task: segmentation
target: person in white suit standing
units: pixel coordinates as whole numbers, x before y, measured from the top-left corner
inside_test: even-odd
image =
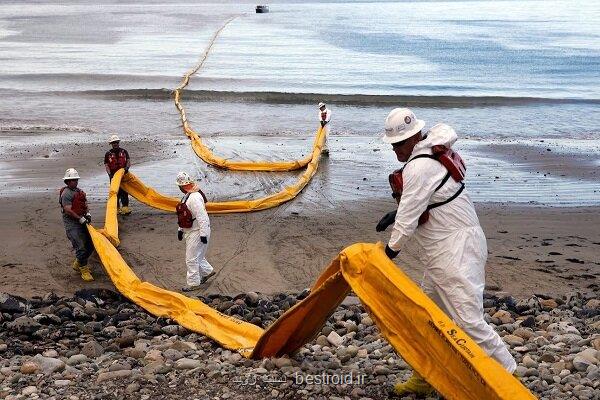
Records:
[[[178,218],[178,240],[186,239],[186,259],[187,273],[186,277],[187,285],[181,289],[185,292],[196,290],[212,276],[216,273],[210,263],[206,259],[206,254],[211,236],[210,222],[206,208],[206,197],[195,182],[187,172],[180,172],[177,176],[176,182],[180,189],[184,195],[181,201],[176,207]]]

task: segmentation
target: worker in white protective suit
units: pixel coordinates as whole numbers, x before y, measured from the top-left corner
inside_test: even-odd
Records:
[[[321,102],[318,104],[319,110],[319,119],[321,126],[325,131],[325,138],[321,152],[321,154],[325,156],[329,156],[329,149],[327,143],[327,136],[329,132],[329,128],[328,124],[331,118],[331,111],[327,108],[325,103]]]
[[[205,195],[199,188],[195,181],[185,172],[181,172],[177,175],[176,182],[184,195],[181,201],[176,207],[178,218],[178,240],[186,239],[186,246],[187,286],[183,287],[182,291],[186,292],[196,290],[212,276],[215,274],[212,266],[205,258],[210,239],[210,223],[205,204],[207,200]]]
[[[483,297],[487,251],[486,239],[473,205],[463,183],[449,177],[451,171],[444,164],[433,156],[432,148],[438,150],[440,145],[450,149],[457,139],[456,133],[449,125],[437,124],[423,136],[422,132],[425,122],[417,119],[408,108],[395,108],[388,116],[385,122],[385,133],[383,141],[392,145],[398,161],[406,163],[401,171],[402,187],[397,210],[385,215],[377,226],[377,231],[382,231],[393,223],[391,236],[384,252],[392,259],[396,257],[407,240],[412,237],[422,249],[421,258],[425,267],[421,289],[485,351],[512,374],[517,365],[501,338],[484,320]],[[425,380],[414,371],[412,377],[408,381],[394,385],[394,392],[399,395],[410,393],[429,394],[434,390]]]

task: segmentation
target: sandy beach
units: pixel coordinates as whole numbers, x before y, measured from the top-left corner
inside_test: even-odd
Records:
[[[376,234],[374,227],[381,215],[395,207],[385,188],[386,173],[377,182],[375,173],[350,184],[372,186],[347,188],[340,194],[330,188],[326,179],[335,180],[338,170],[352,168],[334,154],[322,162],[320,172],[298,198],[277,208],[250,214],[212,216],[213,235],[208,257],[218,274],[198,294],[235,294],[254,291],[270,294],[281,292],[296,292],[310,286],[328,263],[341,250],[352,243],[386,241],[389,233]],[[102,226],[108,179],[102,177],[101,160],[106,147],[102,142],[71,144],[35,144],[22,151],[16,146],[1,156],[0,161],[24,173],[29,185],[37,185],[37,190],[15,192],[0,203],[0,234],[4,242],[0,256],[0,291],[26,296],[41,295],[51,291],[64,295],[85,287],[113,287],[96,256],[91,259],[96,280],[92,285],[83,282],[69,269],[73,256],[65,236],[56,194],[61,182],[54,174],[75,164],[83,176],[101,176],[92,180],[94,186],[82,179],[80,185],[92,199],[91,208],[95,226]],[[506,292],[519,298],[535,294],[560,295],[576,290],[598,291],[600,243],[596,232],[600,219],[597,207],[550,207],[504,203],[478,203],[476,207],[488,241],[487,285],[489,290]],[[184,244],[176,240],[176,219],[174,215],[154,210],[133,200],[134,214],[120,218],[121,253],[140,278],[171,290],[177,290],[185,283]],[[173,157],[171,148],[182,149],[188,147],[184,140],[175,142],[141,139],[125,145],[135,157],[132,169],[135,173],[144,165]],[[397,264],[418,283],[422,271],[416,246],[412,246],[397,259]],[[244,182],[244,176],[203,167],[208,177],[205,183],[208,194],[223,199],[232,192],[219,185],[218,174],[239,176],[235,182]],[[251,197],[253,180],[237,188]],[[259,180],[265,192],[276,189],[268,186],[279,180]],[[544,160],[539,156],[537,167],[544,171]],[[582,171],[576,164],[562,171]],[[343,187],[343,182],[336,180],[335,187]],[[167,187],[171,194],[176,195],[175,188]],[[555,168],[554,157],[548,167]],[[262,140],[250,137],[247,142]]]

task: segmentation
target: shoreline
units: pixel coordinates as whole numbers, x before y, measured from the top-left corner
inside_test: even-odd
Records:
[[[334,135],[329,143],[335,152],[320,165],[318,173],[297,198],[276,208],[255,213],[211,216],[213,236],[207,257],[218,273],[200,293],[238,294],[252,290],[266,294],[308,288],[339,251],[352,243],[386,241],[390,233],[376,234],[374,227],[381,216],[394,207],[385,176],[365,175],[363,169],[395,166],[385,158],[383,162],[364,167],[383,151],[381,144],[374,144],[357,154],[357,143],[340,144]],[[0,237],[4,238],[5,246],[0,252],[0,290],[22,295],[42,294],[52,290],[62,295],[87,287],[113,287],[95,256],[90,262],[97,281],[86,285],[71,271],[72,253],[65,235],[55,193],[61,185],[60,176],[67,167],[76,166],[82,177],[80,187],[89,194],[93,225],[102,227],[108,184],[101,162],[106,148],[95,135],[91,144],[76,133],[65,144],[40,143],[25,147],[13,146],[0,156],[0,162],[22,163],[20,170],[37,177],[40,189],[14,192],[0,201]],[[551,295],[564,294],[576,289],[598,291],[600,241],[595,239],[600,221],[600,207],[555,207],[516,203],[475,203],[488,242],[487,283],[518,297],[539,293]],[[150,185],[167,194],[179,196],[171,179],[175,171],[192,167],[199,172],[205,193],[213,200],[229,199],[233,190],[237,197],[256,197],[265,192],[272,192],[296,177],[296,173],[278,174],[232,173],[205,166],[193,153],[186,139],[136,137],[122,144],[133,156],[132,170]],[[120,217],[121,254],[140,278],[171,290],[178,290],[185,283],[184,245],[176,240],[176,217],[152,209],[132,199],[132,216]],[[281,137],[276,141],[250,136],[247,141],[253,143],[246,152],[239,154],[234,149],[242,143],[238,137],[220,137],[218,149],[232,156],[259,159],[260,155],[276,153],[292,159],[312,142],[312,138]],[[398,263],[413,280],[420,282],[422,269],[415,248],[408,248],[398,259]],[[80,144],[74,152],[73,141]],[[476,160],[472,170],[478,171]],[[472,156],[485,157],[478,152]],[[473,199],[478,195],[470,190]]]

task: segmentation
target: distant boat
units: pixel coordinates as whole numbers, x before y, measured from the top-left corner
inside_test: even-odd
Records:
[[[269,11],[269,6],[265,5],[257,5],[256,8],[256,13],[268,13]]]

